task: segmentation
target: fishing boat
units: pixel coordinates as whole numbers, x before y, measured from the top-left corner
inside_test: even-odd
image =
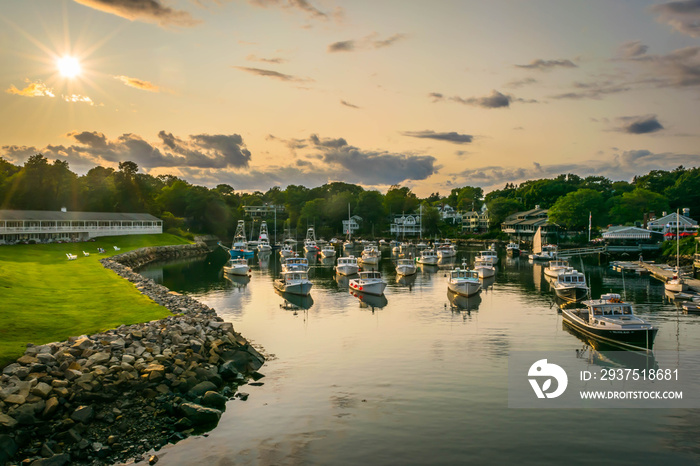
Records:
[[[566,260],[550,260],[547,267],[545,267],[544,272],[545,275],[551,278],[556,279],[559,274],[572,269],[573,268],[569,266],[569,262]]]
[[[295,253],[293,249],[291,244],[284,244],[281,248],[279,252],[279,253],[282,258],[286,258],[294,256]]]
[[[506,252],[508,256],[513,257],[518,257],[520,254],[520,248],[518,244],[513,242],[510,242],[506,247]]]
[[[336,253],[336,251],[332,244],[328,244],[328,245],[322,247],[320,252],[322,257],[325,258],[330,258],[335,257]]]
[[[282,272],[293,271],[308,271],[309,267],[309,260],[305,257],[300,257],[296,254],[295,256],[287,258],[282,262],[281,266]]]
[[[558,247],[555,245],[545,244],[544,246],[542,243],[542,234],[541,227],[539,227],[533,239],[533,245],[532,254],[529,255],[528,258],[534,261],[548,261],[553,260],[557,258],[557,251]]]
[[[676,293],[687,291],[688,287],[687,283],[683,279],[680,273],[680,252],[679,211],[677,211],[676,220],[676,224],[677,230],[676,234],[677,250],[676,259],[677,257],[677,263],[675,269],[674,274],[671,278],[666,280],[664,286],[666,290],[671,292]]]
[[[382,295],[387,284],[381,277],[381,273],[378,271],[363,271],[359,273],[359,278],[351,279],[349,282],[350,289],[367,294]]]
[[[257,248],[259,252],[267,252],[272,250],[271,246],[269,242],[268,230],[266,222],[262,221],[260,228],[260,232],[259,234]]]
[[[601,295],[600,299],[583,301],[584,308],[578,308],[570,309],[565,307],[561,308],[563,323],[588,336],[609,344],[627,349],[640,350],[651,350],[658,329],[649,323],[634,315],[632,305],[621,300],[619,294],[610,293]]]
[[[242,257],[230,259],[227,263],[223,268],[223,271],[228,274],[242,276],[247,275],[250,271],[250,269],[247,258]]]
[[[273,284],[276,289],[283,293],[305,296],[309,295],[313,284],[308,280],[308,271],[294,270],[292,271],[283,271],[281,274],[281,278],[274,281]]]
[[[361,256],[360,261],[365,264],[374,265],[379,264],[380,254],[376,247],[372,245],[367,245],[364,249]]]
[[[479,281],[478,273],[474,270],[469,270],[464,262],[461,269],[458,267],[450,271],[448,278],[448,289],[453,292],[462,296],[468,297],[478,293],[481,289],[481,284]]]
[[[456,256],[456,249],[449,239],[444,241],[436,246],[437,254],[439,259],[454,257]]]
[[[484,265],[495,266],[498,262],[498,257],[496,251],[492,249],[486,249],[488,250],[479,251],[475,257],[475,264],[480,265]]]
[[[439,259],[435,250],[433,249],[424,249],[417,260],[418,263],[426,265],[437,265]]]
[[[358,261],[353,255],[338,258],[338,262],[336,266],[336,272],[341,275],[353,275],[358,273],[359,269]]]
[[[487,278],[495,276],[496,270],[494,266],[483,263],[475,263],[474,269],[477,273],[477,274],[480,279]]]
[[[410,259],[398,259],[396,269],[396,274],[406,276],[415,274],[417,270],[414,260]]]
[[[249,249],[246,235],[245,230],[245,224],[244,220],[238,220],[237,227],[234,236],[232,246],[229,250],[231,258],[240,258],[238,257],[250,258],[254,256],[254,252]]]
[[[587,286],[585,275],[577,270],[570,268],[570,270],[565,271],[557,275],[556,279],[553,281],[552,286],[554,289],[557,297],[567,302],[577,302],[582,300],[589,295],[589,290]]]
[[[315,231],[313,227],[309,227],[307,231],[307,235],[304,244],[304,249],[306,253],[315,253],[319,252],[320,248],[318,247],[315,235]]]

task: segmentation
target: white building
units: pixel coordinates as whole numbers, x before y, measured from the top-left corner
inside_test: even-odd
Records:
[[[400,216],[395,216],[390,228],[390,232],[392,235],[401,236],[406,235],[410,236],[421,235],[420,215],[402,215]]]
[[[675,212],[667,215],[665,211],[660,218],[651,219],[647,224],[647,229],[664,235],[665,239],[671,239],[675,240],[677,231],[681,237],[688,236],[697,235],[698,231],[698,222],[689,217],[690,208],[684,208],[683,213],[679,215]]]
[[[45,243],[63,241],[84,241],[94,237],[142,234],[162,234],[162,221],[150,214],[138,213],[68,212],[64,210],[60,211],[44,211],[0,210],[0,244],[11,244],[22,242],[32,241]]]
[[[276,212],[284,212],[284,206],[270,205],[266,204],[259,206],[243,206],[245,213],[251,217],[266,217],[270,214],[274,214]]]
[[[362,218],[358,216],[353,216],[348,220],[343,220],[342,223],[343,230],[343,234],[348,235],[348,234],[353,235],[358,231],[360,227],[359,222],[362,221]]]
[[[462,231],[466,233],[476,233],[489,231],[489,216],[486,204],[483,204],[480,211],[469,211],[462,214]]]

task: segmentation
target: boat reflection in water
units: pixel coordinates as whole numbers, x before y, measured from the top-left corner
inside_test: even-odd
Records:
[[[492,277],[480,278],[479,281],[481,282],[481,286],[482,290],[487,291],[492,287],[495,282],[495,276],[490,276]]]
[[[396,282],[398,284],[403,287],[408,287],[410,290],[414,286],[416,279],[417,274],[414,273],[414,274],[406,276],[407,275],[397,275]]]
[[[474,295],[467,297],[458,294],[448,289],[447,294],[448,299],[450,303],[451,310],[457,312],[464,311],[469,312],[478,310],[480,304],[482,300],[481,294],[478,293]]]
[[[356,278],[360,275],[356,274],[349,275],[345,275],[338,273],[336,273],[334,277],[339,289],[341,289],[345,290],[349,289],[349,281],[354,278]]]
[[[371,308],[372,311],[383,308],[388,304],[388,300],[384,294],[378,295],[369,294],[361,292],[354,290],[350,290],[350,294],[356,297],[360,302],[360,308]]]
[[[333,267],[335,264],[335,257],[321,257],[319,261],[318,265],[324,267]]]
[[[225,279],[232,283],[233,288],[244,289],[246,288],[251,279],[250,275],[237,275],[223,274]]]
[[[640,369],[658,369],[658,364],[653,352],[626,350],[622,350],[618,347],[604,343],[578,331],[574,328],[564,324],[562,329],[578,338],[584,343],[582,349],[576,349],[576,354],[577,358],[585,360],[592,364],[603,367],[637,368]]]
[[[310,308],[314,303],[313,298],[309,295],[304,296],[281,292],[281,291],[275,288],[275,292],[284,299],[284,302],[279,306],[286,310],[290,310],[294,311],[301,310],[306,310]]]

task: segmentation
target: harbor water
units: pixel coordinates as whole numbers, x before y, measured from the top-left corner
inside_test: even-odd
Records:
[[[502,250],[496,275],[476,297],[456,299],[447,293],[446,272],[463,259],[472,264],[476,249],[460,249],[453,263],[419,267],[416,276],[398,279],[389,250],[384,250],[379,268],[388,284],[384,297],[356,296],[349,291],[346,278],[335,276],[332,260],[313,259],[311,300],[287,299],[274,291],[272,282],[280,273],[279,255],[252,259],[250,279],[230,279],[221,272],[225,258],[220,251],[201,259],[151,265],[140,272],[177,292],[188,294],[216,309],[219,315],[269,356],[258,384],[239,388],[250,395],[246,401],[231,400],[217,427],[204,435],[194,436],[156,452],[162,465],[296,464],[370,465],[379,464],[615,464],[696,464],[700,459],[700,418],[696,411],[661,409],[514,409],[508,407],[508,356],[511,351],[565,351],[576,357],[576,350],[592,351],[582,338],[565,329],[541,265],[529,263],[526,258],[508,258]],[[636,314],[660,327],[654,350],[678,351],[700,350],[700,316],[686,315],[665,299],[663,284],[647,276],[624,275],[611,270],[596,258],[572,259],[572,265],[586,274],[594,296],[613,291],[635,304]]]

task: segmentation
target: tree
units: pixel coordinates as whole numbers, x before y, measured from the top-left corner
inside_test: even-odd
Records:
[[[669,201],[671,209],[681,209],[687,207],[693,207],[690,211],[691,215],[696,219],[700,218],[700,168],[693,168],[680,175],[673,186],[666,188],[665,193]]]
[[[564,196],[557,200],[553,206],[548,211],[549,220],[569,230],[581,231],[587,228],[589,223],[589,215],[594,219],[597,225],[604,225],[607,223],[604,217],[606,213],[605,204],[605,199],[601,193],[592,189],[580,189]]]
[[[397,185],[392,185],[388,191],[384,198],[384,208],[391,214],[411,213],[415,211],[419,204],[419,201],[415,194],[407,187],[400,187]]]
[[[636,221],[642,221],[644,214],[652,211],[657,213],[669,210],[669,206],[668,199],[662,195],[639,187],[634,190],[612,198],[608,202],[610,221],[622,224],[631,224]]]
[[[483,196],[483,189],[479,187],[466,186],[461,188],[454,188],[446,199],[448,204],[457,210],[477,210],[481,207]]]
[[[362,192],[358,197],[357,203],[352,212],[352,214],[362,218],[362,222],[360,222],[360,231],[364,233],[370,233],[373,224],[378,231],[383,230],[386,220],[387,211],[384,206],[384,197],[379,191],[371,190]]]
[[[523,210],[523,205],[517,200],[506,198],[497,198],[487,203],[487,207],[489,212],[489,222],[492,229],[500,229],[501,224],[505,219],[508,216],[519,211]]]
[[[423,203],[422,212],[422,219],[421,223],[423,231],[426,235],[431,235],[440,233],[439,226],[441,222],[441,218],[440,213],[438,209],[432,206],[427,203]]]

